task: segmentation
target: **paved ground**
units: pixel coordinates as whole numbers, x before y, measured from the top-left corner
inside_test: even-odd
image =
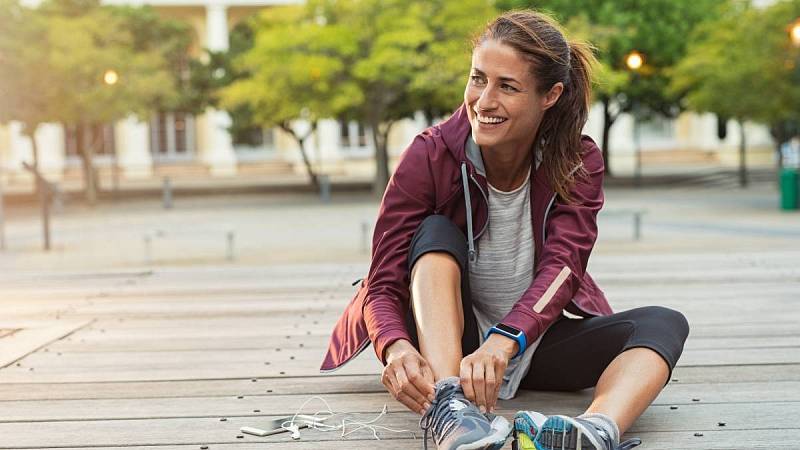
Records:
[[[350,262],[366,264],[368,241],[377,209],[377,201],[368,194],[335,194],[331,204],[324,205],[312,194],[251,195],[175,198],[173,210],[162,209],[159,198],[106,203],[92,209],[76,204],[66,204],[64,211],[53,217],[52,234],[53,250],[48,254],[41,251],[42,239],[38,211],[32,207],[7,211],[6,236],[8,251],[0,256],[0,269],[74,269],[139,267],[145,265],[173,265],[218,264],[242,265],[302,262]],[[649,189],[607,188],[606,205],[600,217],[600,233],[596,254],[676,252],[698,249],[736,250],[780,249],[797,243],[800,238],[800,212],[787,213],[778,210],[778,195],[774,185],[763,182],[742,191],[729,183],[721,185]],[[632,210],[644,210],[641,241],[633,241]],[[234,262],[227,263],[227,231],[234,233]],[[149,255],[145,243],[145,235],[152,236]]]
[[[304,195],[176,198],[175,209],[162,211],[157,201],[134,201],[88,209],[71,204],[54,219],[54,252],[42,254],[36,210],[11,210],[6,229],[9,249],[0,259],[0,448],[260,449],[265,448],[421,448],[413,433],[380,432],[380,443],[365,428],[342,439],[339,432],[306,431],[298,442],[284,435],[263,438],[241,435],[240,426],[260,426],[267,418],[294,413],[313,395],[322,395],[335,410],[358,413],[361,420],[374,418],[386,403],[390,412],[379,424],[401,430],[417,430],[416,417],[391,400],[378,383],[378,367],[370,350],[335,375],[319,376],[317,369],[330,328],[353,290],[349,282],[364,273],[367,263],[362,223],[370,226],[378,205],[367,196],[336,197],[328,206]],[[628,434],[643,437],[646,449],[703,448],[725,449],[800,448],[800,330],[800,213],[779,212],[774,186],[762,183],[748,190],[719,187],[607,191],[607,211],[600,217],[601,236],[590,269],[618,310],[655,303],[680,309],[688,317],[693,330],[672,382]],[[501,413],[510,417],[517,409],[537,409],[547,413],[579,413],[592,397],[591,390],[572,394],[529,392],[501,405]],[[646,209],[641,241],[633,241],[629,210]],[[235,233],[235,260],[227,261],[226,231]],[[152,242],[148,261],[142,235],[162,231]],[[325,407],[315,402],[303,410],[311,414]]]

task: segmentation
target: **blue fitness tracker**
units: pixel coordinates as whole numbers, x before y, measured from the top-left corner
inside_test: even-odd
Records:
[[[514,340],[518,343],[518,351],[512,358],[512,359],[517,357],[523,353],[527,347],[526,336],[522,331],[502,323],[498,323],[487,331],[485,339],[488,339],[489,335],[496,333],[507,337]]]

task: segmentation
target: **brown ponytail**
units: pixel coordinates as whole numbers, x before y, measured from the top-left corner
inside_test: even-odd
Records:
[[[586,173],[583,169],[573,171],[581,164],[583,148],[581,142],[582,130],[588,118],[591,94],[592,71],[596,63],[592,47],[585,42],[568,42],[560,26],[551,16],[532,10],[510,11],[495,19],[474,42],[475,47],[490,39],[499,41],[515,49],[531,63],[531,69],[540,94],[545,94],[558,82],[563,83],[564,89],[557,102],[545,112],[533,145],[542,145],[542,169],[557,194],[566,201],[572,201],[569,192],[577,177]]]

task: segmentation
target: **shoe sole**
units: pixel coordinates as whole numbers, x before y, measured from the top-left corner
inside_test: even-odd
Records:
[[[514,424],[512,450],[534,450],[536,449],[534,441],[538,430],[538,426],[535,421],[528,412],[522,411],[516,414],[514,418]]]
[[[496,416],[491,425],[493,433],[475,442],[459,445],[455,450],[498,450],[503,447],[511,431],[511,427],[508,421],[503,416]]]
[[[535,440],[535,450],[603,450],[605,447],[592,436],[584,431],[584,426],[572,418],[565,416],[551,416],[543,426],[541,431]]]

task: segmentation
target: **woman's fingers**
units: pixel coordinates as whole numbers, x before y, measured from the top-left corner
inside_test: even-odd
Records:
[[[460,381],[462,389],[466,398],[472,402],[476,402],[475,392],[473,387],[472,376],[473,369],[472,364],[470,359],[466,358],[462,360],[460,367]]]
[[[494,408],[496,407],[497,401],[501,387],[503,382],[503,378],[505,374],[505,365],[501,364],[495,364],[495,388],[492,396],[491,407],[491,412],[494,412]]]
[[[381,381],[394,398],[413,411],[422,414],[430,407],[428,393],[433,396],[433,386],[426,380],[430,378],[432,382],[433,376],[429,369],[427,374],[422,370],[427,367],[424,361],[419,361],[415,358],[403,358],[392,362],[385,367],[382,376]]]
[[[493,411],[496,399],[496,370],[494,365],[490,365],[485,368],[485,388],[486,410],[490,412]]]
[[[485,413],[487,404],[486,397],[485,368],[482,362],[475,362],[472,367],[472,382],[475,395],[475,403],[480,408],[481,412]]]
[[[396,399],[412,411],[413,411],[421,415],[425,413],[426,409],[425,407],[403,392],[399,392]]]
[[[420,374],[419,367],[409,361],[407,366],[400,368],[396,371],[396,376],[399,388],[400,391],[410,398],[417,404],[423,407],[427,408],[428,401],[425,395],[419,389],[424,383],[422,375]]]
[[[431,402],[435,399],[435,379],[432,370],[424,359],[420,363],[420,369],[421,381],[419,385],[418,383],[418,388],[423,395]]]

